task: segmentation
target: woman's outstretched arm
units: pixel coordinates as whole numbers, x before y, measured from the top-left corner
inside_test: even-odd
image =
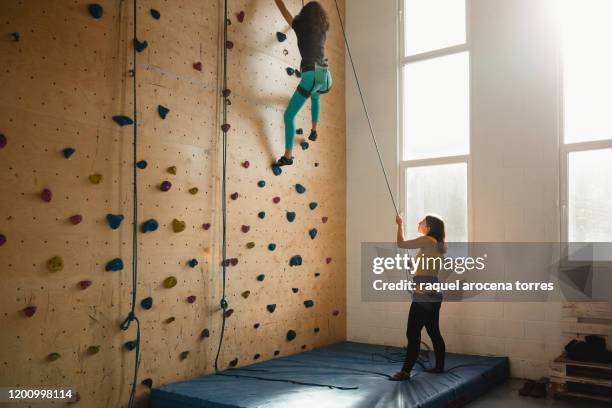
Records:
[[[288,10],[283,1],[284,0],[275,0],[275,2],[281,13],[291,28],[292,26],[293,21],[293,17],[291,14]]]
[[[397,243],[398,247],[406,249],[414,249],[427,247],[432,246],[432,239],[426,236],[421,236],[417,238],[409,240],[406,240],[404,236],[403,225],[403,220],[399,214],[396,218],[397,228]]]

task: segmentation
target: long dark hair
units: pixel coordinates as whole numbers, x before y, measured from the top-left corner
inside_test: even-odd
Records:
[[[429,227],[429,231],[427,235],[433,238],[437,241],[439,249],[441,253],[446,253],[445,234],[445,225],[443,220],[433,215],[427,215],[425,218],[425,224]]]
[[[293,19],[293,24],[299,24],[314,29],[325,32],[329,30],[329,24],[327,14],[318,1],[310,1],[303,7],[298,15]]]

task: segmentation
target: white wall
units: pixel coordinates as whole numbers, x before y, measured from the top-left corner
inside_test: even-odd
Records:
[[[472,163],[470,228],[476,241],[554,241],[559,239],[559,211],[558,207],[559,155],[557,124],[557,95],[556,36],[554,31],[550,0],[471,0],[471,159]],[[347,267],[348,340],[382,344],[405,345],[405,332],[408,304],[363,303],[360,294],[360,243],[370,241],[392,241],[395,236],[394,214],[364,118],[355,84],[347,72]],[[560,304],[474,303],[445,303],[442,309],[442,329],[449,351],[510,356],[512,376],[534,378],[547,374],[549,361],[561,352],[563,343],[560,331]],[[347,2],[346,16],[349,41],[378,139],[393,187],[397,189],[397,35],[397,0],[379,1],[374,8],[370,0],[352,0]]]

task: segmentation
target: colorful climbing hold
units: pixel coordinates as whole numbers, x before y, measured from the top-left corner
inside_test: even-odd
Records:
[[[197,62],[193,64],[193,68],[196,70],[201,72],[203,68],[202,62]]]
[[[310,203],[309,204],[309,208],[312,210],[316,209],[318,205],[316,202],[312,202]]]
[[[150,13],[151,15],[154,19],[159,20],[161,16],[161,14],[158,10],[154,9],[150,9]]]
[[[246,168],[245,169],[250,167],[250,162],[247,160],[246,160],[242,163],[242,167]]]
[[[255,247],[255,243],[253,242],[248,242],[246,245],[247,248],[250,249],[254,248]]]
[[[84,290],[88,288],[92,285],[93,282],[90,280],[82,280],[78,282],[78,285],[81,290]]]
[[[163,281],[163,283],[164,288],[172,288],[176,286],[177,285],[177,281],[176,277],[172,276],[168,277]]]
[[[122,222],[124,218],[124,216],[120,214],[107,214],[106,218],[108,223],[112,230],[113,229],[118,229]]]
[[[291,67],[287,67],[286,70],[287,74],[290,76],[292,76],[293,75],[295,70]]]
[[[59,256],[55,256],[48,260],[47,265],[48,269],[52,272],[57,272],[63,270],[64,266],[64,262],[62,258]]]
[[[305,344],[301,346],[301,349],[304,350],[307,348],[307,344],[306,346]]]
[[[265,277],[265,275],[263,274],[259,274],[261,275],[258,275],[256,279],[261,282],[264,281]]]
[[[5,244],[7,240],[5,235],[4,234],[0,234],[0,246],[4,245]]]
[[[166,192],[170,190],[172,186],[171,182],[166,180],[162,182],[159,187],[161,191]]]
[[[26,317],[32,317],[35,313],[37,309],[37,307],[35,306],[28,306],[23,309],[23,312]]]
[[[153,385],[153,380],[151,378],[147,378],[143,380],[142,380],[141,384],[145,386],[150,389],[151,389]]]
[[[278,41],[280,42],[284,42],[287,38],[286,34],[285,34],[281,32],[276,32],[276,36]]]
[[[326,263],[329,264],[332,262],[332,258],[331,257],[327,257],[329,258],[326,258]]]
[[[88,10],[91,16],[96,19],[100,19],[103,15],[103,8],[100,4],[94,3],[88,5]]]
[[[45,188],[41,193],[41,197],[43,201],[48,202],[50,202],[52,199],[53,195],[50,189]]]
[[[199,191],[200,190],[196,187],[193,187],[188,190],[190,194],[194,195],[198,193]]]
[[[141,160],[137,162],[136,165],[139,169],[144,169],[146,168],[148,164],[146,160]]]
[[[125,343],[124,342],[124,347],[129,351],[130,351],[134,350],[137,346],[137,341],[129,341]]]
[[[134,123],[132,119],[126,116],[122,115],[116,115],[111,118],[120,126],[132,125]]]
[[[258,329],[260,327],[260,323],[255,323],[254,326],[255,329]]]
[[[15,42],[19,42],[20,38],[20,33],[18,32],[12,32],[10,35],[12,36]]]
[[[253,358],[255,360],[259,359],[261,356],[259,353],[256,353]]]
[[[295,69],[294,73],[296,77],[301,78],[301,74],[300,70],[296,69]]]
[[[234,311],[233,309],[229,309],[224,312],[225,318],[229,318],[233,313]]]
[[[338,316],[340,313],[340,311],[338,310],[334,310],[332,313],[333,316]]]
[[[268,246],[268,250],[270,251],[274,251],[276,248],[276,244],[272,243],[271,242]]]
[[[298,183],[295,186],[296,191],[300,194],[303,194],[306,190],[304,186]]]
[[[302,259],[300,255],[294,255],[294,256],[290,258],[289,266],[300,266],[302,263]]]
[[[82,215],[78,214],[72,215],[74,216],[69,217],[69,221],[74,225],[77,225],[82,222],[83,218]]]
[[[185,360],[188,356],[189,355],[189,351],[185,351],[181,352],[179,356],[181,360]]]
[[[314,301],[312,300],[305,300],[304,302],[304,306],[307,308],[313,307],[314,305]]]
[[[235,192],[231,194],[230,197],[233,200],[237,200],[239,196],[239,193]]]
[[[47,360],[51,362],[58,360],[60,357],[61,359],[61,354],[57,353],[58,352],[54,352],[47,355]]]
[[[237,17],[238,21],[242,23],[243,22],[245,17],[245,12],[243,11],[239,11],[241,12],[237,13]]]
[[[117,271],[122,270],[124,266],[122,260],[119,258],[115,258],[107,263],[105,269],[107,271]]]
[[[303,130],[302,128],[298,128],[296,131],[296,134],[301,135],[303,134]]]
[[[233,359],[233,360],[229,362],[229,366],[232,367],[236,367],[238,363],[238,358],[237,358]]]
[[[74,154],[76,150],[73,148],[66,148],[62,150],[63,156],[67,159],[68,159]]]
[[[210,335],[209,329],[203,329],[202,333],[201,331],[201,336],[200,336],[203,340],[203,338],[207,338],[211,336]]]
[[[328,219],[328,218],[327,216],[323,216],[322,219],[322,223],[327,223]]]
[[[257,185],[259,185],[257,186],[261,188],[265,187],[266,183],[264,180],[260,180],[261,181],[258,181]]]
[[[94,355],[98,353],[100,351],[101,347],[98,345],[92,345],[87,348],[87,354],[90,355]]]
[[[309,140],[313,141],[313,142],[317,140],[318,135],[316,131],[312,130],[308,137]],[[315,166],[318,166],[318,163],[316,163]]]
[[[280,350],[275,350],[274,352],[274,356],[278,356],[280,354]]]
[[[179,233],[185,230],[186,229],[186,225],[185,221],[181,221],[177,219],[173,219],[172,226],[173,230],[175,233]]]
[[[151,297],[147,297],[141,300],[141,307],[146,310],[148,310],[152,308],[153,304],[153,298]]]
[[[296,217],[296,214],[297,213],[288,211],[286,214],[286,217],[289,222],[293,222],[294,221]]]
[[[154,231],[158,229],[158,222],[154,219],[149,219],[142,224],[141,229],[142,232],[145,233]]]
[[[274,165],[272,167],[272,171],[275,176],[278,176],[282,174],[282,170],[281,167]]]
[[[103,181],[103,177],[101,174],[97,173],[95,174],[93,174],[88,177],[89,181],[93,184],[99,184]]]
[[[167,168],[167,172],[171,174],[176,175],[177,173],[177,167],[175,166],[171,166]]]
[[[320,329],[319,327],[315,327],[314,329],[314,333],[319,333]]]
[[[289,51],[287,49],[283,49],[283,55],[285,55],[285,56],[289,54]]]
[[[227,123],[221,126],[222,131],[226,133],[230,130],[231,127],[229,123],[228,125]]]
[[[317,162],[315,162],[314,165],[314,167],[319,167],[319,163]]]
[[[270,304],[266,306],[266,310],[267,309],[269,313],[273,313],[274,312],[276,308],[276,304]]]
[[[304,141],[300,143],[300,145],[302,149],[303,150],[307,150],[309,147],[309,143],[305,141]]]
[[[248,290],[241,292],[241,296],[246,299],[247,298],[249,297],[251,292]]]
[[[318,273],[317,271],[314,275],[315,277],[319,277],[320,275],[319,271]]]
[[[238,263],[238,259],[236,258],[231,258],[230,261],[231,266],[236,266]]]
[[[276,204],[280,202],[280,197],[274,197],[273,200],[274,203]]]
[[[299,292],[299,288],[292,288],[292,292],[294,293],[298,293]]]
[[[198,263],[197,259],[193,258],[195,259],[192,259],[188,261],[188,265],[192,268],[195,268],[198,264]]]
[[[289,342],[295,339],[297,335],[297,333],[293,330],[288,330],[286,337]]]
[[[318,232],[316,228],[313,228],[309,230],[309,235],[312,240],[314,240]]]
[[[264,211],[260,211],[258,214],[258,216],[260,219],[264,219],[265,217],[265,213]]]
[[[229,49],[233,49],[234,45],[233,42],[228,40],[227,42],[226,40],[226,48]]]
[[[211,225],[210,223],[204,223],[202,226],[203,229],[206,230],[210,229]]]
[[[230,96],[231,94],[231,90],[229,89],[225,89],[222,91],[222,95],[226,98]]]
[[[146,40],[142,42],[141,42],[136,38],[134,38],[133,42],[135,50],[140,53],[141,52],[148,47],[148,43]]]
[[[250,226],[246,225],[242,225],[241,227],[241,231],[244,233],[248,233],[250,229]]]
[[[158,113],[161,118],[161,119],[165,120],[167,115],[168,114],[170,110],[166,107],[161,105],[158,105]]]

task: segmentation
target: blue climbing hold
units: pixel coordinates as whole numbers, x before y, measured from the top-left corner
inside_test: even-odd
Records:
[[[122,115],[116,115],[111,118],[120,126],[132,125],[134,123],[132,119],[126,116]]]
[[[280,42],[284,42],[287,38],[286,34],[285,34],[281,32],[277,32],[276,35],[278,41]]]
[[[286,336],[288,341],[291,341],[295,339],[297,335],[295,331],[293,330],[289,330]]]
[[[314,305],[314,301],[312,300],[305,300],[304,302],[304,306],[307,308],[313,307]]]
[[[289,222],[293,222],[294,221],[296,217],[296,213],[294,212],[289,212],[289,210],[286,214],[287,219]]]
[[[146,168],[148,164],[146,160],[141,160],[136,163],[136,166],[140,169],[144,169]]]
[[[303,134],[303,130],[302,128],[298,128],[296,131],[296,134],[301,135]]]
[[[258,216],[260,219],[264,219],[265,217],[265,213],[264,211],[260,211],[258,214]]]
[[[142,42],[141,42],[136,38],[134,38],[133,42],[135,50],[140,53],[141,52],[148,47],[148,43],[146,40]]]
[[[144,309],[148,310],[152,308],[153,304],[153,300],[152,297],[148,297],[141,300],[141,307]]]
[[[75,149],[73,148],[67,148],[63,149],[63,154],[66,159],[68,159],[75,153]]]
[[[292,288],[292,292],[294,293],[298,293],[299,292],[299,288]]]
[[[117,271],[122,270],[124,266],[122,260],[119,258],[115,258],[107,263],[106,266],[105,270],[108,271]]]
[[[131,351],[135,349],[137,345],[137,341],[129,341],[125,343],[124,346],[128,351]]]
[[[281,167],[277,166],[273,165],[275,166],[272,166],[273,175],[278,176],[282,174],[282,170]]]
[[[291,258],[289,264],[291,266],[300,266],[302,263],[302,259],[300,255],[296,255],[292,257]]]
[[[286,70],[287,74],[290,76],[294,74],[295,70],[293,68],[289,67],[287,67]]]
[[[195,268],[198,264],[198,261],[195,259],[191,259],[188,263],[191,268]]]
[[[161,16],[160,12],[159,11],[155,9],[151,9],[150,12],[151,15],[154,19],[159,20]]]
[[[124,218],[124,216],[120,214],[107,214],[106,218],[108,223],[112,230],[117,229],[118,229],[122,222]]]
[[[296,191],[300,194],[302,194],[306,191],[305,187],[298,183],[295,186]]]
[[[318,232],[316,228],[312,228],[314,229],[309,230],[309,236],[314,240]]]
[[[153,219],[149,219],[143,223],[141,227],[141,231],[144,233],[151,232],[157,230],[159,225],[157,221]]]
[[[276,248],[276,244],[272,243],[271,242],[268,246],[269,251],[274,251]]]
[[[103,10],[102,6],[96,3],[88,5],[88,10],[91,16],[96,19],[100,19],[103,15]]]
[[[316,209],[318,205],[316,202],[312,202],[310,203],[309,204],[309,208],[312,210]]]
[[[276,308],[276,304],[270,304],[266,306],[267,310],[271,313],[273,313],[274,312]]]
[[[257,185],[261,188],[265,187],[266,183],[264,180],[259,180],[261,181],[258,181]]]
[[[307,150],[309,147],[309,143],[305,141],[304,141],[300,143],[300,145],[302,149],[303,150]]]
[[[264,281],[265,277],[265,275],[263,274],[259,274],[261,275],[258,275],[256,279],[261,282]]]
[[[159,116],[163,119],[165,119],[170,110],[168,108],[161,105],[158,105],[158,112]]]

